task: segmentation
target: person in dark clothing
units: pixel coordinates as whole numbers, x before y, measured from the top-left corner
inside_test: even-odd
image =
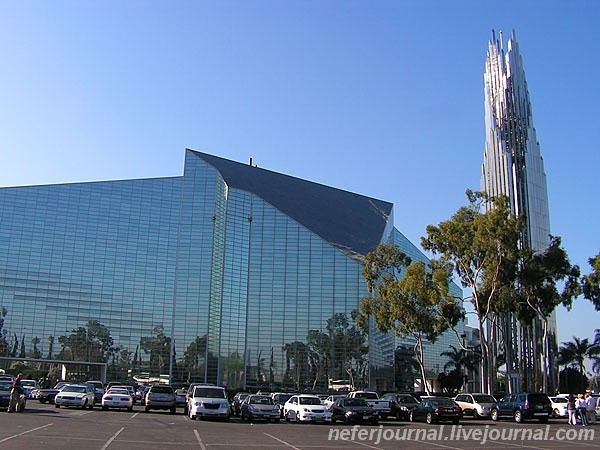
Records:
[[[10,413],[14,412],[18,412],[19,404],[20,397],[23,392],[22,384],[21,381],[22,377],[22,373],[19,373],[13,382],[10,397],[9,404],[7,412]]]

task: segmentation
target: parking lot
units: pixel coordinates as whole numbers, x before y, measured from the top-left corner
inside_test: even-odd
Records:
[[[28,402],[26,412],[18,414],[0,413],[0,449],[98,449],[102,450],[159,449],[250,449],[295,450],[360,449],[368,448],[375,449],[466,449],[485,448],[578,449],[600,448],[600,424],[586,428],[580,427],[568,427],[565,420],[551,420],[549,424],[532,423],[516,424],[510,421],[494,422],[487,420],[464,419],[459,426],[389,421],[377,426],[321,425],[286,423],[246,423],[234,418],[229,422],[191,421],[180,410],[175,415],[161,411],[146,413],[137,405],[133,412],[71,409],[56,407],[33,400]]]

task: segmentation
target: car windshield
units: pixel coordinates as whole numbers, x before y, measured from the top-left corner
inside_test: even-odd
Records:
[[[555,397],[551,399],[554,403],[567,403],[567,399],[562,397]]]
[[[418,402],[414,397],[408,396],[404,396],[402,397],[398,397],[398,403],[405,405],[414,405],[418,404]]]
[[[0,391],[10,391],[12,388],[12,384],[9,382],[0,382]]]
[[[247,403],[252,404],[273,405],[273,402],[271,398],[266,396],[250,396]]]
[[[430,400],[430,404],[434,407],[454,407],[455,405],[453,400],[451,399],[444,398],[442,399],[432,399]]]
[[[280,403],[284,403],[292,397],[292,395],[290,394],[279,394],[276,398],[275,400]]]
[[[353,398],[351,399],[345,399],[344,401],[344,405],[347,406],[368,406],[368,404],[364,399],[358,398]]]
[[[36,386],[36,382],[32,380],[21,380],[21,382],[22,386],[27,387],[34,387]]]
[[[317,397],[300,397],[299,400],[299,404],[306,405],[320,405],[321,403],[319,398]]]
[[[224,389],[211,388],[199,387],[195,387],[193,397],[210,398],[225,399],[227,398]]]
[[[173,391],[172,387],[168,386],[154,386],[151,388],[151,392],[156,394],[157,393],[162,393],[173,394],[174,391]]]
[[[65,386],[63,390],[62,388],[62,392],[67,392],[82,393],[86,393],[86,387],[82,386]]]
[[[497,401],[490,395],[473,395],[473,398],[475,402],[482,403],[494,403]]]
[[[360,398],[377,400],[378,398],[377,394],[372,392],[364,392],[362,393],[356,393],[355,396],[356,398]]]
[[[129,393],[126,389],[116,388],[112,388],[106,393],[114,395],[116,394],[125,395],[129,395]]]

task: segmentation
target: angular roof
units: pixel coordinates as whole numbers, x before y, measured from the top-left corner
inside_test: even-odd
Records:
[[[229,187],[249,192],[256,195],[345,253],[350,257],[363,256],[372,251],[380,244],[393,208],[392,203],[372,198],[249,165],[240,163],[188,149],[187,151],[204,160],[219,172]]]

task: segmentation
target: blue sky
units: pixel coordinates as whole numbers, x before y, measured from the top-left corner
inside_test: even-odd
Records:
[[[478,190],[484,142],[483,71],[491,29],[503,30],[506,39],[514,28],[525,65],[536,129],[547,172],[552,234],[560,236],[572,262],[589,272],[588,258],[600,252],[598,193],[599,146],[597,21],[600,17],[600,1],[444,1],[270,0],[168,1],[146,0],[64,1],[0,0],[0,40],[3,69],[0,73],[0,186],[25,185],[182,175],[185,147],[242,162],[252,160],[261,167],[395,203],[395,226],[418,246],[428,224],[440,224],[466,203],[465,189]],[[585,300],[578,300],[572,311],[558,310],[559,341],[594,336],[600,316]]]

